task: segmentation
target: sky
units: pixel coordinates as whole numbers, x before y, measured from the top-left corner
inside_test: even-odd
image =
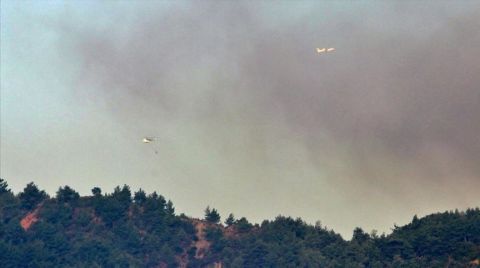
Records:
[[[206,205],[217,208],[224,218],[230,213],[257,223],[281,215],[299,217],[312,224],[318,221],[349,239],[355,227],[389,233],[393,225],[407,224],[415,214],[421,216],[440,211],[480,206],[480,1],[104,1],[1,1],[0,136],[0,175],[18,193],[31,180],[53,196],[59,186],[69,185],[86,196],[95,185],[110,193],[116,185],[128,184],[135,191],[141,188],[149,192],[157,191],[175,204],[177,212],[201,218]],[[336,47],[334,53],[316,54],[316,47]],[[144,136],[155,136],[155,142],[146,145],[141,142]]]

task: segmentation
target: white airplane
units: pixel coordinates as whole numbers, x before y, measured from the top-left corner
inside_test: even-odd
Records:
[[[335,48],[331,47],[333,48],[316,48],[316,52],[319,53],[331,52],[335,51]]]

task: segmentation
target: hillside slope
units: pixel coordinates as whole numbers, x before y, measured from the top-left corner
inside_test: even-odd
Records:
[[[82,267],[478,267],[480,262],[480,212],[479,208],[433,214],[419,219],[415,216],[410,224],[400,227],[395,226],[391,235],[368,234],[359,228],[355,229],[352,241],[346,241],[338,234],[319,225],[311,226],[301,220],[280,216],[272,221],[265,221],[259,225],[251,225],[246,218],[235,219],[231,217],[226,225],[219,224],[218,217],[206,217],[209,221],[176,214],[173,204],[157,193],[147,194],[141,190],[132,194],[128,186],[116,187],[111,194],[102,194],[99,188],[92,189],[92,196],[80,197],[74,190],[67,186],[60,188],[55,197],[49,197],[33,183],[27,185],[22,193],[15,195],[9,190],[6,182],[0,179],[0,267],[63,267],[67,266]]]

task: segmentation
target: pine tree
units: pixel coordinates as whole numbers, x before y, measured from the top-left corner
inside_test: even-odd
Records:
[[[60,187],[56,194],[57,201],[61,203],[75,202],[76,201],[79,199],[79,194],[69,186],[62,187]]]
[[[0,178],[0,194],[7,193],[11,191],[8,188],[8,183],[4,180]]]
[[[141,189],[138,190],[140,191],[135,192],[134,196],[134,200],[136,204],[142,205],[144,202],[145,204],[146,198],[147,200],[146,193]]]
[[[102,190],[98,187],[93,187],[91,191],[94,196],[97,197],[101,196],[102,192]]]
[[[33,209],[35,206],[48,197],[48,195],[43,190],[39,190],[37,186],[32,182],[28,183],[30,184],[27,184],[22,193],[19,194],[19,197],[22,203],[22,207],[26,208],[27,209]]]
[[[214,209],[210,209],[208,205],[207,208],[205,210],[205,220],[212,223],[219,223],[220,221],[220,216],[217,210],[213,208]]]
[[[225,221],[225,224],[228,226],[230,226],[234,224],[235,223],[235,219],[233,214],[231,212],[228,217]]]
[[[173,205],[172,201],[169,200],[166,205],[166,213],[169,215],[173,216],[175,212],[175,209]]]

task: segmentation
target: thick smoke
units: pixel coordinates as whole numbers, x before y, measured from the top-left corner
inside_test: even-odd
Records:
[[[157,133],[176,150],[188,143],[182,139],[195,140],[198,147],[189,148],[191,154],[208,158],[208,169],[225,179],[218,188],[237,196],[236,190],[248,192],[255,187],[245,186],[238,188],[239,180],[259,186],[251,193],[292,200],[296,198],[330,191],[327,198],[305,197],[322,202],[333,200],[329,210],[336,206],[359,218],[372,216],[364,210],[376,210],[382,204],[407,215],[451,207],[477,205],[480,180],[480,9],[474,1],[455,6],[447,2],[410,2],[360,5],[353,11],[342,4],[327,3],[287,2],[282,4],[249,2],[190,3],[180,6],[161,7],[156,5],[124,9],[112,7],[111,19],[98,29],[94,25],[78,27],[65,20],[63,27],[70,48],[82,65],[76,95],[105,101],[114,119],[122,122],[129,131],[138,135]],[[337,47],[333,54],[317,55],[314,49],[318,47]],[[292,199],[269,192],[279,190],[275,187],[285,187],[284,193],[292,192]],[[312,211],[305,205],[298,214],[303,217]],[[186,160],[183,170],[199,165]],[[389,210],[383,206],[378,214]],[[360,209],[358,203],[366,204]]]

